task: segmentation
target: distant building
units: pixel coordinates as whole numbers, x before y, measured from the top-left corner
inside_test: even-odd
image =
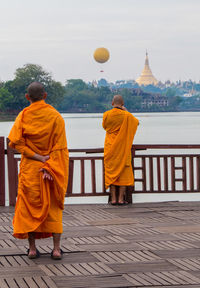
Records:
[[[158,106],[159,107],[165,107],[169,105],[167,97],[158,95],[151,95],[153,96],[143,97],[142,104],[142,108],[149,108],[154,105]]]
[[[140,77],[135,81],[141,86],[142,85],[157,85],[158,83],[157,79],[153,76],[152,72],[149,65],[148,53],[146,51],[146,54],[145,65]]]
[[[192,87],[191,91],[190,89],[188,93],[183,94],[184,97],[192,97],[199,94],[199,92],[195,91],[193,87]]]
[[[142,97],[141,108],[143,109],[147,108],[147,109],[154,105],[158,106],[159,107],[165,107],[169,106],[168,98],[165,96],[160,95],[162,94],[156,93],[151,93],[145,92],[140,88],[130,88],[132,89],[128,89],[131,93],[134,98],[134,96],[138,96]],[[120,94],[121,91],[123,91],[123,88],[114,88],[116,89],[112,89],[112,92]]]
[[[93,80],[92,82],[92,86],[96,88],[98,85],[98,84],[96,80]]]
[[[106,79],[102,78],[99,80],[98,81],[98,87],[108,87],[109,85],[109,84]]]

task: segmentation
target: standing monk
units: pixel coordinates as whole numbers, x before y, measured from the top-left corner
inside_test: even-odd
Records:
[[[121,95],[114,95],[112,102],[113,109],[108,111],[104,113],[103,118],[103,127],[106,131],[106,134],[104,148],[104,156],[105,178],[105,184],[106,188],[110,187],[111,197],[111,204],[114,205],[118,204],[123,205],[127,204],[124,198],[125,196],[126,186],[134,186],[134,179],[131,160],[131,149],[133,141],[139,122],[137,118],[136,118],[130,113],[127,110],[124,106],[124,102]],[[116,186],[119,186],[119,197],[117,200],[116,193]]]
[[[52,106],[45,103],[47,95],[42,84],[33,81],[28,88],[28,92],[25,96],[30,101],[30,105],[19,113],[9,135],[10,147],[15,149],[22,155],[21,159],[20,168],[17,200],[13,222],[14,231],[13,236],[20,239],[28,238],[29,244],[28,257],[32,259],[40,256],[39,252],[36,248],[35,239],[44,238],[53,236],[53,241],[54,247],[50,256],[54,259],[62,259],[62,251],[60,248],[60,241],[62,230],[62,212],[64,208],[64,202],[68,179],[68,166],[69,160],[64,121],[60,114]]]

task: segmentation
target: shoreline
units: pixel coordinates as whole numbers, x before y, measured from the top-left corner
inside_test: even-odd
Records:
[[[6,114],[8,115],[2,114],[0,114],[0,122],[3,122],[14,121],[17,115],[10,115]]]
[[[142,111],[138,112],[140,111],[135,112],[129,111],[130,113],[135,114],[165,114],[180,113],[199,113],[200,111],[164,111],[160,112],[156,111],[150,111],[146,112]],[[103,114],[103,112],[84,112],[78,113],[72,112],[74,113],[66,112],[60,112],[59,110],[59,113],[63,114],[67,114],[71,116],[71,117],[68,118],[89,118],[91,117],[84,117],[84,115],[92,115],[94,116],[99,114]],[[16,120],[17,114],[8,114],[0,113],[0,122],[7,122]],[[78,116],[79,114],[79,117]]]

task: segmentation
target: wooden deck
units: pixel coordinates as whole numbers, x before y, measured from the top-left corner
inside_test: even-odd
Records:
[[[12,237],[12,227],[13,207],[0,207],[0,288],[34,288],[61,287],[65,288],[126,287],[170,287],[179,288],[200,287],[200,202],[167,202],[169,203],[135,204],[124,207],[118,207],[107,205],[73,205],[65,206],[63,221],[64,227],[62,242],[62,247],[65,253],[62,261],[52,261],[49,254],[52,248],[52,239],[38,241],[38,248],[42,254],[40,259],[30,260],[26,257],[27,241],[23,240],[17,240]]]

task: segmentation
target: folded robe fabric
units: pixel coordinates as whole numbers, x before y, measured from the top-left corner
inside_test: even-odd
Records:
[[[104,146],[104,156],[105,178],[105,184],[107,189],[111,184],[122,186],[129,186],[134,185],[134,181],[132,168],[131,163],[131,149],[133,141],[138,126],[139,120],[130,113],[120,109],[114,108],[104,113],[103,118],[103,127],[106,131],[106,134]]]
[[[22,111],[17,117],[9,135],[9,146],[19,151],[22,155],[20,164],[20,168],[17,200],[13,222],[14,233],[14,237],[23,239],[28,237],[28,232],[35,232],[35,238],[44,238],[52,236],[52,233],[62,233],[62,211],[64,208],[64,202],[68,181],[68,174],[69,158],[65,130],[65,124],[63,119],[56,109],[42,100],[33,103]],[[30,158],[36,153],[44,156],[49,155],[50,159],[44,163]],[[38,170],[46,168],[53,178],[53,181],[43,179],[43,173]]]

